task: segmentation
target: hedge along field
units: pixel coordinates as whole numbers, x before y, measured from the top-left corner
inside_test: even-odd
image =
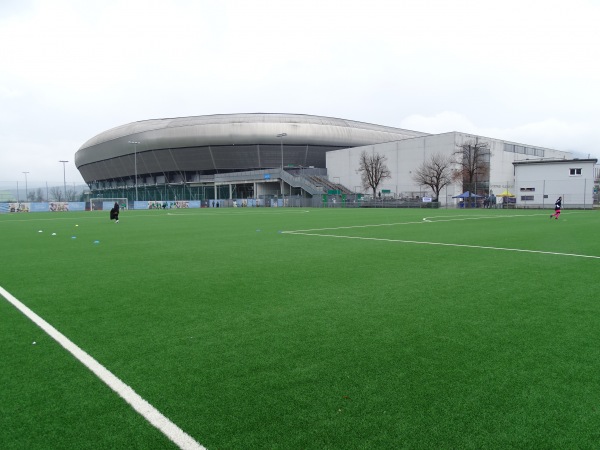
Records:
[[[215,210],[123,211],[119,225],[109,221],[107,212],[0,215],[2,269],[0,285],[110,370],[206,448],[551,448],[596,447],[600,432],[600,318],[597,296],[600,264],[599,214],[592,211],[565,211],[557,221],[541,210],[463,210],[238,208]],[[0,301],[0,332],[2,400],[0,404],[1,448],[168,448],[174,445],[33,323],[6,301]]]

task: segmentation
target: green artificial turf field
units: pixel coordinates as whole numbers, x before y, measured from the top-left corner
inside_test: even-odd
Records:
[[[0,285],[122,380],[201,445],[210,449],[523,448],[596,448],[600,442],[600,308],[597,277],[600,271],[600,213],[593,211],[564,211],[558,221],[542,210],[478,210],[233,208],[218,209],[122,212],[119,225],[109,221],[107,212],[0,215]],[[174,444],[14,306],[0,296],[0,447],[29,449],[176,448]]]

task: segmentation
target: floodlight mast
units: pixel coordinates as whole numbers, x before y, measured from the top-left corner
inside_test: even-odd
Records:
[[[66,183],[66,179],[65,164],[69,162],[70,161],[64,160],[60,160],[59,162],[63,164],[63,181],[64,189],[65,201],[67,200]]]
[[[25,201],[29,200],[28,199],[28,194],[27,177],[28,171],[23,171],[25,172],[21,172],[25,175],[25,182],[26,192]]]
[[[141,143],[138,141],[128,141],[129,144],[133,144],[134,146],[134,173],[135,181],[134,179],[135,189],[135,201],[138,201],[138,187],[137,166],[137,145]],[[134,207],[135,209],[135,204]]]
[[[287,136],[287,133],[281,133],[276,136],[276,137],[280,138],[281,159],[281,191],[282,199],[284,196],[284,190],[283,171],[283,166],[284,168],[283,159],[283,137]]]
[[[281,133],[276,136],[276,137],[280,138],[281,150],[281,168],[283,171],[283,137],[287,136],[287,133]]]

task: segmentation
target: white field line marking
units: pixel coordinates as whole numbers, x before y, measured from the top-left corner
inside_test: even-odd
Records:
[[[529,214],[512,214],[508,215],[488,216],[440,216],[424,217],[423,220],[435,222],[444,222],[453,221],[468,220],[491,219],[516,218],[523,218],[541,216],[546,216],[550,215],[546,212],[541,213]],[[567,214],[569,215],[578,214],[585,214],[589,211],[577,211],[569,210]],[[561,213],[561,216],[565,214],[564,209]]]
[[[210,212],[190,213],[179,213],[167,212],[166,216],[222,216],[236,216],[236,218],[239,214],[250,215],[257,215],[268,216],[275,215],[298,214],[305,214],[311,212],[308,210],[297,210],[299,211],[276,212],[245,212],[232,212],[214,213]],[[235,208],[240,210],[241,208]]]
[[[546,212],[541,214],[513,214],[509,215],[489,216],[438,216],[426,217],[422,220],[426,220],[438,222],[456,221],[469,220],[494,219],[513,218],[524,218],[538,216],[547,216]]]
[[[350,226],[332,227],[309,229],[298,230],[286,231],[282,231],[282,233],[293,234],[302,234],[306,232],[323,231],[350,229],[364,228],[377,227],[396,226],[400,225],[423,224],[425,221],[418,221],[416,222],[408,222],[392,223],[376,224],[358,225]]]
[[[81,217],[81,216],[77,218],[69,217],[42,218],[16,219],[0,220],[0,224],[8,224],[18,222],[29,222],[52,221],[64,221],[69,220],[74,222],[84,220],[104,220],[104,217],[97,216],[91,217]],[[37,214],[36,212],[31,214]]]
[[[297,231],[284,231],[283,233],[298,235],[314,236],[323,237],[349,239],[366,240],[413,244],[430,245],[434,245],[454,247],[495,250],[502,251],[508,251],[543,254],[563,256],[568,256],[584,258],[600,259],[600,256],[576,254],[556,252],[534,250],[511,248],[506,248],[486,246],[481,246],[464,244],[460,244],[407,240],[363,237],[351,236],[330,235]]]
[[[545,212],[544,214],[532,214],[524,215],[520,214],[514,215],[492,216],[473,216],[469,217],[459,216],[444,216],[424,217],[421,221],[409,222],[386,223],[335,227],[318,228],[287,231],[283,231],[282,233],[294,234],[295,233],[301,234],[304,232],[325,231],[360,228],[397,226],[400,225],[408,225],[428,223],[448,222],[453,221],[477,220],[490,219],[519,218],[525,218],[535,216],[546,216]],[[438,220],[432,220],[434,219],[440,219]]]
[[[136,411],[168,438],[182,449],[188,450],[205,450],[202,446],[145,400],[130,387],[118,378],[88,354],[8,292],[0,286],[0,294],[68,351],[129,404]]]
[[[326,231],[348,229],[366,228],[377,227],[384,227],[404,225],[410,225],[428,223],[432,223],[431,218],[424,218],[421,221],[409,222],[384,223],[380,224],[352,225],[354,226],[329,227],[323,228],[308,229],[288,231],[283,231],[283,233],[298,233],[305,232],[322,231]],[[456,220],[469,220],[471,219],[462,218],[458,219],[450,219],[445,221]],[[441,220],[434,222],[443,222]]]
[[[171,216],[198,216],[202,217],[207,216],[233,216],[241,213],[224,212],[224,213],[201,212],[197,213],[179,213],[167,212],[167,214],[135,214],[135,212],[144,211],[151,211],[149,210],[128,210],[123,217],[130,219],[135,218],[160,217]],[[88,220],[105,220],[104,215],[95,215],[92,217],[77,217],[79,218],[67,217],[39,218],[19,219],[13,219],[4,221],[0,220],[0,224],[6,224],[18,222],[58,221],[62,221],[69,220],[73,221]],[[293,210],[295,211],[279,212],[264,212],[260,213],[256,212],[244,212],[243,215],[261,215],[265,216],[289,214],[303,214],[310,213],[310,210]],[[130,215],[131,211],[134,213]]]

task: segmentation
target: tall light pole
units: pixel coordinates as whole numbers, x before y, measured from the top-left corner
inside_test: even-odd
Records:
[[[27,174],[30,172],[25,171],[23,172],[22,172],[25,176],[25,180],[26,192],[25,200],[26,202],[28,198],[28,194],[27,179]]]
[[[284,190],[283,171],[283,137],[287,136],[287,133],[281,133],[276,136],[276,137],[280,138],[281,158],[281,168],[282,172],[281,179],[281,193],[283,199],[284,194]]]
[[[276,136],[276,137],[280,138],[281,157],[281,168],[283,171],[283,137],[287,136],[287,133],[281,133]]]
[[[134,146],[134,170],[135,182],[134,180],[135,188],[135,201],[138,201],[138,193],[137,166],[137,145],[141,143],[138,141],[128,141],[129,144],[133,144]]]
[[[66,185],[66,177],[65,168],[65,164],[69,162],[70,161],[63,160],[58,161],[63,164],[63,179],[64,189],[65,201],[67,200]]]

